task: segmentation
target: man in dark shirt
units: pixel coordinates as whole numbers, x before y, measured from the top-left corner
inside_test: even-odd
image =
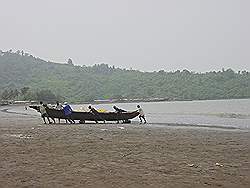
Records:
[[[120,116],[121,115],[122,118],[122,114],[120,113],[126,112],[127,112],[127,111],[119,108],[115,106],[113,106],[114,110],[118,113],[121,114],[117,116]],[[126,119],[122,120],[123,123],[127,122],[129,120],[124,120]],[[119,123],[119,120],[117,120],[117,123]]]
[[[69,107],[71,106],[66,103],[68,102],[65,102],[64,105],[63,109],[65,117],[66,117],[66,121],[67,120],[71,123],[75,123],[74,119],[72,119],[72,113],[73,111],[71,107]]]
[[[113,106],[114,110],[119,113],[126,112],[127,112],[127,111],[119,108],[115,106]]]
[[[91,106],[87,107],[90,109],[90,113],[91,112],[97,117],[95,121],[97,123],[98,123],[97,119],[101,119],[105,124],[105,119],[102,118],[100,114],[96,109]]]

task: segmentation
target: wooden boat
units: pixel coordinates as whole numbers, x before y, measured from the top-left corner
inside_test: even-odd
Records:
[[[101,112],[94,114],[91,112],[81,112],[73,111],[71,117],[71,118],[75,120],[79,120],[83,122],[88,121],[114,121],[125,120],[127,121],[136,117],[140,114],[139,113],[138,111],[126,112],[121,113],[111,112]],[[46,111],[49,117],[54,118],[66,119],[63,110],[58,110],[50,108],[46,108]],[[31,105],[33,106],[28,106],[38,111],[39,111],[39,106]]]

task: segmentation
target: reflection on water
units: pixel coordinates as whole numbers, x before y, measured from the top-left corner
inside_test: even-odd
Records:
[[[160,102],[140,103],[146,114],[147,121],[154,124],[171,123],[185,124],[189,124],[219,126],[228,126],[242,128],[250,128],[250,99],[238,99],[236,100],[221,100],[199,101],[182,101],[164,102]],[[114,105],[130,111],[136,110],[137,103],[118,103]],[[40,115],[32,109],[25,111],[23,107],[15,107],[9,110],[13,111],[29,113],[33,115]],[[105,109],[109,111],[113,111],[113,104],[101,104],[99,105],[92,105],[96,108]],[[86,107],[89,105],[72,105],[73,109],[77,110],[82,107]]]

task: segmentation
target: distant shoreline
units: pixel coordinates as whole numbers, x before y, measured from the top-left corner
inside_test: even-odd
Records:
[[[152,102],[180,102],[197,101],[212,101],[219,100],[217,101],[226,100],[239,100],[250,99],[250,98],[231,98],[229,99],[194,99],[172,100],[136,100],[120,101],[108,101],[104,102],[106,101],[99,102],[93,101],[85,102],[81,102],[71,103],[74,104],[107,104],[124,103],[139,103],[143,102],[147,103]]]
[[[71,104],[79,105],[80,104],[97,104],[95,105],[102,104],[107,104],[124,103],[141,103],[158,102],[180,102],[197,101],[212,101],[233,100],[239,100],[250,99],[250,98],[231,98],[229,99],[186,99],[180,100],[182,99],[174,100],[152,100],[148,99],[142,100],[124,100],[108,101],[94,101],[72,102]],[[0,107],[7,106],[11,105],[22,106],[33,104],[38,104],[39,102],[38,100],[37,103],[31,102],[33,103],[26,102],[28,101],[21,103],[15,103],[15,100],[13,103],[7,104],[1,104],[0,102]]]

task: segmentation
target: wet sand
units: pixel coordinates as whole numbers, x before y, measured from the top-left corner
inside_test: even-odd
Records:
[[[119,187],[196,187],[249,187],[250,183],[250,132],[246,130],[235,130],[216,128],[178,127],[171,125],[163,127],[149,124],[145,125],[133,124],[129,125],[115,124],[94,124],[74,125],[60,124],[44,125],[38,116],[23,115],[0,112],[0,187]]]

